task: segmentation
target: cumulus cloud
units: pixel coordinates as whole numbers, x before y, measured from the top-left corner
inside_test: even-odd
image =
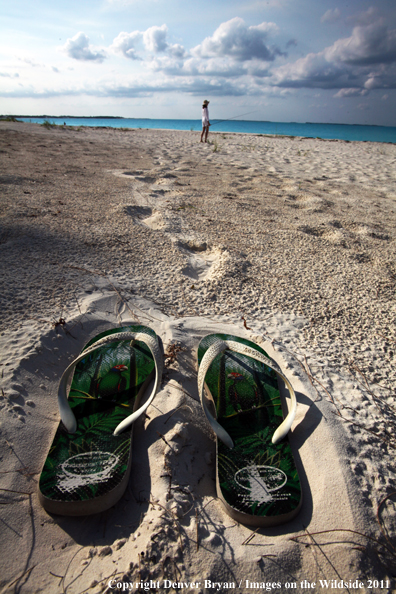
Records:
[[[359,95],[363,95],[367,93],[367,90],[362,89],[358,87],[353,87],[355,88],[344,88],[339,90],[334,96],[334,97],[339,98],[355,96]]]
[[[224,58],[214,58],[206,60],[201,60],[194,57],[190,57],[184,61],[175,59],[168,56],[157,57],[148,63],[149,68],[156,71],[160,71],[167,75],[184,76],[190,77],[199,76],[206,76],[222,78],[233,78],[242,76],[247,74],[247,69],[244,64]]]
[[[72,38],[67,40],[66,44],[61,48],[68,56],[74,59],[84,61],[90,61],[103,62],[106,56],[103,51],[97,51],[89,44],[89,39],[83,32],[79,32]]]
[[[354,28],[350,37],[339,39],[319,53],[310,53],[293,63],[289,63],[273,70],[272,84],[283,87],[340,89],[336,96],[341,97],[351,96],[358,93],[363,94],[375,88],[394,88],[396,83],[394,79],[396,60],[396,30],[390,30],[379,18],[376,22],[365,25],[359,25]]]
[[[396,30],[389,30],[386,25],[379,21],[379,22],[364,26],[358,26],[353,29],[352,36],[348,38],[338,40],[330,47],[326,49],[326,58],[330,61],[337,61],[359,65],[368,65],[378,63],[388,63],[396,61]]]
[[[168,44],[166,39],[168,31],[167,27],[164,23],[161,27],[155,26],[149,28],[144,32],[143,37],[144,44],[147,50],[153,53],[157,53],[164,52],[168,48]]]
[[[205,77],[213,81],[216,77],[225,85],[226,78],[236,84],[236,78],[249,77],[259,80],[269,76],[268,66],[279,55],[284,55],[278,48],[269,44],[268,38],[279,30],[274,23],[263,23],[253,26],[249,26],[240,18],[235,18],[220,25],[211,37],[204,39],[202,43],[194,48],[189,52],[179,43],[172,44],[168,41],[169,33],[167,25],[153,26],[144,31],[122,32],[114,40],[110,49],[116,53],[121,53],[124,57],[135,60],[142,60],[148,69],[167,76],[179,77]],[[289,45],[297,45],[296,40],[291,40]]]
[[[340,10],[337,8],[333,8],[335,9],[330,9],[325,12],[321,18],[321,23],[330,22],[328,23],[333,23],[339,20],[340,18]]]
[[[109,47],[114,52],[123,54],[126,58],[134,60],[141,60],[141,59],[136,52],[135,44],[142,38],[143,34],[139,31],[135,31],[130,33],[122,32],[113,40],[113,44]]]
[[[257,60],[252,60],[245,62],[241,62],[227,58],[213,58],[205,60],[199,59],[195,57],[190,57],[185,60],[176,60],[167,55],[166,56],[156,57],[151,61],[147,63],[148,68],[155,71],[164,73],[166,75],[190,77],[198,76],[209,77],[214,77],[220,79],[230,79],[237,79],[241,77],[251,76],[257,79],[268,77],[270,74],[267,63]]]
[[[347,80],[344,69],[340,65],[328,63],[323,52],[318,53],[311,53],[293,63],[289,63],[279,67],[272,72],[272,83],[277,86],[300,88],[304,87],[317,88],[334,88],[346,86]]]
[[[221,24],[212,34],[188,52],[180,43],[171,43],[167,24],[152,26],[142,31],[120,32],[108,50],[127,59],[136,61],[136,68],[131,68],[131,77],[126,80],[93,81],[82,90],[74,89],[59,94],[84,93],[89,95],[123,97],[151,96],[155,93],[182,92],[195,95],[228,96],[254,96],[295,94],[300,88],[331,89],[334,97],[345,99],[357,97],[363,102],[363,97],[375,89],[384,89],[380,96],[389,89],[396,88],[396,31],[389,28],[379,17],[367,24],[368,10],[355,23],[349,37],[339,39],[329,46],[316,53],[310,53],[294,61],[281,59],[278,64],[274,61],[280,56],[286,57],[271,39],[278,31],[276,24],[265,22],[249,27],[242,18],[234,18]],[[103,61],[106,56],[102,48],[92,47],[87,36],[81,32],[67,42],[63,48],[68,55],[78,60]],[[329,22],[339,16],[335,8],[323,15],[322,22]],[[296,46],[297,41],[291,38],[286,47]]]
[[[166,53],[175,58],[181,58],[186,57],[187,53],[183,46],[179,44],[171,44],[167,41],[168,29],[165,23],[161,27],[157,26],[153,26],[144,31],[135,31],[130,33],[122,32],[114,39],[110,49],[117,53],[122,53],[127,58],[135,60],[142,60],[143,58],[137,53],[136,44],[141,40],[146,51],[156,55],[162,53]]]
[[[205,58],[229,56],[236,60],[245,61],[255,58],[267,61],[273,61],[277,55],[281,55],[282,52],[276,47],[269,47],[267,40],[269,35],[278,32],[277,24],[264,22],[259,25],[248,27],[242,18],[236,17],[219,26],[211,37],[205,38],[203,42],[192,50],[193,55]]]
[[[204,61],[193,58],[186,62],[185,69],[188,73],[216,77],[224,77],[231,78],[243,76],[246,72],[246,70],[241,63],[222,58],[214,58]]]
[[[168,53],[176,58],[182,58],[187,56],[187,53],[185,49],[182,45],[178,44],[174,44],[172,45],[168,45],[167,49]]]
[[[280,50],[267,44],[267,37],[272,33],[277,32],[277,26],[272,23],[261,23],[260,25],[248,27],[241,18],[235,18],[220,25],[211,37],[207,37],[202,43],[188,52],[179,44],[170,45],[167,40],[168,30],[166,26],[149,28],[143,35],[143,41],[147,50],[154,54],[151,60],[147,62],[149,68],[167,75],[184,76],[218,77],[224,80],[247,76],[262,78],[268,76],[268,64],[275,59],[276,55],[281,54]]]

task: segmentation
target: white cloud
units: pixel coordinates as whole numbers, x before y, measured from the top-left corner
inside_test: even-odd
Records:
[[[323,51],[318,53],[310,53],[306,56],[297,60],[296,62],[283,65],[273,70],[273,84],[278,86],[293,87],[308,87],[333,88],[341,86],[334,83],[343,76],[344,72],[340,66],[327,62]]]
[[[160,27],[156,26],[153,26],[147,29],[143,34],[143,38],[144,44],[147,50],[153,53],[165,52],[168,47],[168,44],[166,40],[168,29],[165,24]]]
[[[176,58],[182,58],[187,56],[187,53],[184,47],[179,44],[175,44],[171,45],[168,45],[168,53],[175,57]]]
[[[225,77],[230,78],[242,76],[246,74],[246,70],[241,63],[224,58],[214,58],[207,60],[201,60],[193,58],[186,62],[185,66],[185,70],[193,74],[216,77]]]
[[[142,60],[143,58],[137,53],[136,46],[138,42],[143,41],[144,49],[152,54],[166,53],[175,58],[180,59],[187,55],[185,48],[179,44],[169,44],[167,40],[168,30],[166,24],[160,26],[153,26],[144,31],[135,31],[130,33],[122,32],[114,39],[110,49],[117,53],[122,53],[127,58],[135,60]]]
[[[103,62],[106,56],[103,51],[96,51],[89,43],[89,39],[83,32],[79,32],[72,38],[67,40],[65,44],[61,49],[70,57],[77,60]]]
[[[244,61],[256,58],[267,61],[273,61],[277,55],[282,54],[278,48],[267,46],[267,40],[269,35],[278,32],[277,24],[264,22],[259,25],[248,27],[242,18],[236,17],[219,25],[212,37],[207,37],[201,44],[197,46],[191,51],[194,55],[205,58],[229,56],[236,60]]]
[[[165,24],[160,27],[152,27],[143,33],[143,39],[146,49],[155,56],[146,63],[150,69],[171,76],[188,76],[217,77],[223,79],[233,79],[246,76],[261,78],[268,76],[268,63],[275,59],[276,55],[282,53],[277,49],[266,45],[265,41],[270,34],[279,31],[275,23],[261,23],[260,25],[248,27],[241,18],[235,18],[220,25],[211,37],[207,37],[202,43],[188,52],[179,44],[170,45],[167,40],[168,30]]]
[[[386,25],[379,21],[365,26],[358,26],[353,29],[352,35],[348,38],[338,40],[330,47],[326,49],[326,59],[329,61],[338,61],[348,63],[365,65],[379,63],[396,61],[396,30],[389,30]]]
[[[335,97],[347,97],[357,93],[364,94],[375,88],[396,88],[395,72],[396,68],[396,30],[390,30],[380,19],[376,22],[366,25],[355,26],[350,37],[339,39],[319,53],[310,53],[294,62],[283,65],[273,70],[272,84],[285,87],[304,88],[316,88],[339,89]]]
[[[120,32],[108,48],[92,46],[87,35],[82,31],[67,41],[62,50],[75,60],[102,62],[110,51],[136,63],[124,65],[124,71],[114,68],[114,56],[108,68],[101,68],[102,81],[96,76],[74,88],[75,76],[68,74],[69,88],[60,90],[67,68],[62,69],[63,76],[51,77],[48,89],[38,89],[36,85],[30,85],[37,89],[36,97],[85,94],[100,97],[144,97],[177,92],[194,95],[229,96],[254,96],[259,97],[297,95],[302,88],[333,90],[332,97],[346,99],[356,97],[362,102],[364,96],[376,89],[384,89],[379,97],[389,89],[396,88],[396,34],[379,19],[367,25],[357,24],[348,37],[339,39],[321,51],[308,54],[294,61],[281,60],[275,61],[279,56],[286,57],[273,42],[273,37],[278,31],[277,24],[266,22],[249,27],[242,18],[237,17],[221,24],[198,45],[189,51],[180,43],[174,43],[166,24],[128,32]],[[21,96],[28,90],[18,90],[15,82],[2,78],[15,91],[7,91],[8,96]],[[337,16],[335,8],[323,22]],[[296,45],[298,41],[291,39],[288,46]]]
[[[334,97],[339,98],[350,97],[352,96],[363,95],[367,93],[367,91],[360,89],[362,88],[356,87],[352,87],[354,88],[343,88],[338,91],[334,96]]]
[[[188,73],[185,68],[185,64],[182,60],[178,60],[170,56],[167,55],[163,56],[159,56],[153,57],[150,61],[146,61],[146,65],[150,70],[163,73],[166,75],[184,75]]]
[[[142,40],[143,34],[139,31],[135,31],[130,33],[122,32],[113,40],[113,43],[110,47],[111,50],[118,53],[122,53],[126,58],[134,60],[138,60],[142,59],[136,53],[135,45],[141,38]]]
[[[377,84],[379,83],[379,79],[374,76],[369,76],[364,84],[364,87],[369,90],[371,90],[381,85]]]
[[[179,59],[175,59],[167,55],[166,56],[156,57],[147,64],[150,69],[155,71],[162,72],[167,75],[182,76],[201,76],[233,79],[245,76],[250,76],[256,78],[269,77],[269,71],[267,63],[257,60],[252,60],[244,62],[233,60],[227,57],[219,58],[213,58],[204,60],[196,57],[189,57],[185,60]]]
[[[337,8],[333,8],[335,9],[331,9],[327,10],[321,18],[321,23],[330,22],[328,23],[333,23],[339,20],[340,18],[340,10]]]

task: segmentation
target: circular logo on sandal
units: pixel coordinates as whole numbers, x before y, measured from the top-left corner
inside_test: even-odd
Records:
[[[71,491],[83,486],[105,481],[111,476],[112,471],[119,461],[119,457],[112,453],[108,452],[92,451],[73,456],[61,464],[62,473],[59,477],[58,487],[63,491]]]
[[[257,466],[250,466],[243,468],[237,472],[234,476],[236,483],[248,493],[242,498],[247,502],[258,502],[259,504],[271,502],[274,498],[271,493],[280,489],[287,483],[287,475],[281,470],[277,468],[263,465]]]

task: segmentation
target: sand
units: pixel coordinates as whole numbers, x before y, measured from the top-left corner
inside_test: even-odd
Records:
[[[210,144],[199,144],[199,133],[179,131],[51,128],[31,124],[0,122],[1,195],[1,288],[0,353],[1,366],[0,423],[0,587],[2,592],[91,593],[122,591],[149,591],[180,592],[327,591],[391,592],[396,590],[395,440],[396,258],[396,145],[237,134],[210,133]],[[134,432],[133,466],[129,488],[120,502],[103,514],[81,518],[50,516],[41,508],[36,494],[39,474],[58,423],[57,384],[64,369],[89,339],[104,329],[138,320],[156,330],[168,354],[162,386],[146,418],[137,421]],[[255,340],[276,360],[296,391],[300,407],[290,437],[302,480],[305,504],[296,519],[285,526],[256,531],[233,522],[215,495],[215,442],[198,401],[195,352],[200,336],[223,330]]]

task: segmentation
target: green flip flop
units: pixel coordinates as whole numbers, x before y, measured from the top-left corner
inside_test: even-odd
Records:
[[[294,420],[297,404],[293,388],[281,372],[277,364],[257,345],[246,339],[224,334],[212,334],[203,338],[198,347],[198,386],[203,410],[217,438],[217,492],[229,515],[238,522],[257,527],[272,526],[290,521],[299,512],[302,502],[301,486],[287,435]],[[278,384],[278,378],[285,383],[290,393],[291,405],[289,413],[283,418],[281,396]],[[204,399],[204,389],[208,398]]]
[[[163,366],[163,353],[162,342],[152,329],[140,325],[133,325],[102,332],[88,343],[81,353],[68,367],[60,380],[58,398],[61,420],[42,471],[39,482],[39,500],[48,512],[63,515],[86,515],[101,512],[115,504],[122,496],[127,486],[131,468],[132,424],[149,406],[160,386]],[[149,397],[141,407],[140,400],[154,376],[154,387]],[[74,369],[74,373],[67,399],[67,386]]]

